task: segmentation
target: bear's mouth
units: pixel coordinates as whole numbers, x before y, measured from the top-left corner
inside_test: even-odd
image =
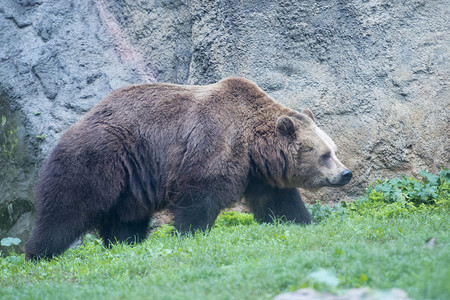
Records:
[[[340,187],[345,185],[349,182],[348,181],[343,183],[339,182],[340,183],[334,183],[330,182],[327,178],[328,185],[331,187]]]

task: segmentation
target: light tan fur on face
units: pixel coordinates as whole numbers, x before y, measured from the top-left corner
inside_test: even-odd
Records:
[[[336,155],[337,149],[336,145],[334,143],[331,139],[326,133],[316,126],[315,127],[315,132],[322,142],[326,145],[325,149],[329,149],[330,153],[330,157],[326,164],[326,168],[322,168],[323,175],[327,180],[331,184],[335,184],[339,181],[341,172],[347,168],[339,161]],[[327,154],[324,153],[320,155]]]

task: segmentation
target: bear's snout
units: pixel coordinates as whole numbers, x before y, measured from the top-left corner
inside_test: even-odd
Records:
[[[340,185],[344,185],[348,183],[351,180],[352,176],[352,172],[350,170],[346,169],[342,171],[340,175],[341,177],[339,184]]]
[[[328,184],[331,186],[337,187],[345,185],[350,181],[352,177],[352,173],[350,170],[346,169],[345,169],[338,174],[340,175],[337,175],[329,179],[327,177]]]

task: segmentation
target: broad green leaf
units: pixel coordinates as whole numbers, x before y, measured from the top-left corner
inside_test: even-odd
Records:
[[[1,246],[10,247],[8,246],[15,245],[19,245],[21,241],[22,240],[18,238],[8,237],[7,238],[3,238],[0,243]]]

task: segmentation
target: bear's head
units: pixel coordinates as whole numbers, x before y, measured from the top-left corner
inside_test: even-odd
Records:
[[[341,163],[337,157],[337,150],[336,146],[330,137],[323,131],[316,126],[312,112],[309,110],[305,110],[301,113],[292,111],[285,115],[280,116],[276,122],[276,138],[279,143],[279,154],[284,162],[283,171],[283,175],[275,180],[277,185],[281,187],[299,187],[314,190],[327,186],[335,187],[347,184],[352,179],[352,172]]]

